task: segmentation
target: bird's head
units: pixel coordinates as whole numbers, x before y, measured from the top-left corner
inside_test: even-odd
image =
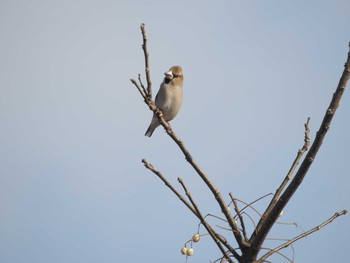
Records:
[[[183,80],[183,76],[182,69],[180,66],[172,66],[168,71],[164,73],[165,75],[165,79],[166,83],[170,83],[170,81],[172,85],[182,85]]]

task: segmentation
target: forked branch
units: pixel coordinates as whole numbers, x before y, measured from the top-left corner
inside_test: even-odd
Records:
[[[326,134],[330,127],[333,118],[338,107],[350,75],[350,52],[349,50],[347,60],[344,66],[344,70],[329,106],[325,114],[322,122],[310,149],[304,159],[294,177],[288,186],[277,201],[271,210],[265,215],[264,222],[259,225],[250,238],[251,248],[250,254],[248,258],[251,261],[255,260],[261,246],[270,230],[276,221],[279,215],[288,202],[300,185],[313,162],[321,146]]]
[[[233,262],[230,257],[226,252],[222,245],[224,245],[232,254],[235,258],[239,259],[240,255],[232,248],[225,238],[224,238],[217,233],[212,228],[202,215],[197,205],[194,201],[192,197],[184,184],[181,178],[178,178],[179,183],[181,184],[184,190],[186,195],[190,199],[191,204],[172,186],[158,170],[156,170],[152,164],[143,159],[142,161],[147,169],[151,171],[160,178],[169,189],[184,203],[201,222],[204,227],[205,227],[212,238],[224,256],[229,262]]]

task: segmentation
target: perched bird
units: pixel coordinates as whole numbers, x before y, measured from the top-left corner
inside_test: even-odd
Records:
[[[176,116],[179,111],[182,104],[183,93],[182,91],[183,77],[182,68],[179,66],[173,66],[168,71],[164,73],[165,77],[163,81],[160,86],[159,90],[156,96],[155,101],[156,106],[160,109],[163,114],[163,118],[167,121],[171,121]],[[151,123],[146,132],[145,136],[151,137],[154,131],[160,124],[160,123],[155,113],[153,116]]]

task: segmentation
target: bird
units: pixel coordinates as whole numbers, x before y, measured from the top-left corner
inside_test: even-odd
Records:
[[[178,113],[181,107],[183,99],[183,91],[182,87],[184,79],[181,66],[172,66],[168,71],[164,73],[165,76],[161,84],[158,92],[155,99],[155,103],[158,109],[161,110],[164,119],[168,122],[174,119]],[[154,131],[160,124],[157,115],[154,113],[150,124],[145,134],[145,136],[151,137]]]

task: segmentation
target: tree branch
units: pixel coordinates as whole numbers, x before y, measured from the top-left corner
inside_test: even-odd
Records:
[[[153,165],[149,163],[144,159],[142,159],[142,162],[145,166],[148,169],[158,176],[171,191],[192,211],[193,215],[194,214],[198,217],[199,217],[196,210],[191,206],[181,194],[177,192],[175,188],[168,182],[160,172],[155,169]]]
[[[229,193],[229,195],[234,205],[234,208],[237,215],[240,221],[240,222],[242,229],[243,235],[246,242],[248,242],[248,240],[245,227],[244,221],[239,209],[236,199],[233,197],[232,193]]]
[[[275,248],[271,250],[260,258],[257,262],[259,263],[263,262],[269,257],[278,251],[286,247],[287,247],[298,240],[311,234],[319,230],[325,226],[333,221],[333,220],[342,215],[344,215],[349,211],[345,210],[343,210],[341,211],[336,213],[331,217],[327,220],[321,224],[297,236],[290,240]]]
[[[227,205],[222,197],[220,192],[214,185],[209,178],[200,167],[194,160],[187,149],[183,143],[181,139],[179,139],[173,131],[167,130],[168,135],[172,138],[182,151],[186,159],[195,170],[211,191],[213,194],[228,222],[237,242],[239,246],[242,251],[246,249],[249,245],[243,238],[239,229],[236,222],[231,215]]]
[[[285,178],[279,187],[276,191],[270,203],[264,213],[261,217],[257,227],[258,230],[265,221],[267,216],[276,203],[282,192],[289,181],[291,179],[295,169],[296,169],[302,156],[308,149],[310,143],[309,134],[310,130],[308,124],[309,126],[310,117],[309,117],[304,125],[305,129],[304,142],[303,147],[299,149],[296,157],[292,165]]]
[[[299,168],[295,176],[269,213],[266,216],[265,221],[257,231],[254,231],[250,239],[251,247],[248,258],[251,261],[255,260],[262,244],[271,228],[277,219],[279,215],[302,182],[306,174],[314,160],[326,134],[330,127],[331,122],[338,107],[341,98],[343,94],[350,75],[350,52],[349,50],[347,60],[344,66],[345,67],[335,92],[319,129],[317,133],[314,141],[310,149]]]
[[[139,82],[144,94],[148,94],[147,90],[143,84],[141,79],[141,75],[139,74],[138,73],[138,78]]]
[[[148,99],[146,95],[139,85],[136,81],[137,80],[131,79],[130,80],[136,87],[141,95],[144,99],[145,103]]]
[[[150,99],[152,99],[152,84],[150,74],[149,59],[149,55],[147,47],[147,38],[145,29],[145,25],[143,22],[140,27],[143,39],[143,41],[142,48],[144,52],[145,62],[145,71],[147,83],[147,97]]]

